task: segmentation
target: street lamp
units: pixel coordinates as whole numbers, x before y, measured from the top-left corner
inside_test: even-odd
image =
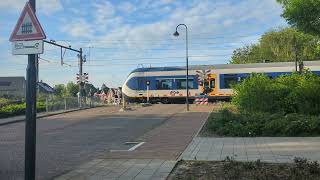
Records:
[[[186,92],[187,94],[186,99],[187,111],[189,111],[189,84],[188,86],[189,80],[188,74],[189,75],[188,69],[189,71],[188,62],[188,29],[186,25],[184,24],[179,24],[178,26],[177,24],[176,30],[173,35],[175,36],[179,36],[178,29],[179,26],[184,26],[186,30]]]

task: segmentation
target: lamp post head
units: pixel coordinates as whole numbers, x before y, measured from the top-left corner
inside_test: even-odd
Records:
[[[179,36],[179,35],[178,31],[175,31],[173,35],[175,36]]]

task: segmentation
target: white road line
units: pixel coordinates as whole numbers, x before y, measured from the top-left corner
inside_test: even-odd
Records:
[[[127,150],[110,150],[110,152],[128,152],[133,151],[139,147],[140,146],[144,144],[146,142],[125,142],[125,144],[137,144],[135,145],[129,149]]]

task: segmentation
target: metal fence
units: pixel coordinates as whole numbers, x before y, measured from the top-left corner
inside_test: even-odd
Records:
[[[80,99],[76,97],[62,98],[52,98],[48,97],[45,102],[46,112],[60,111],[65,110],[70,110],[82,108],[86,108],[99,106],[103,104],[98,98],[91,97],[87,97],[83,98],[82,103],[80,103]]]

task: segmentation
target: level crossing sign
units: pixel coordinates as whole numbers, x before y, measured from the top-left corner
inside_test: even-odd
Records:
[[[12,54],[16,55],[29,54],[42,54],[43,52],[43,42],[42,40],[46,38],[46,36],[42,28],[40,23],[31,7],[30,3],[28,2],[27,2],[21,14],[11,35],[9,40],[12,42]]]

